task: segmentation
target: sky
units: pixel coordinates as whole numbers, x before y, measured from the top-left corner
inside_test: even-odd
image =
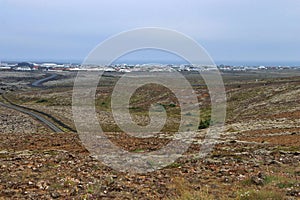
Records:
[[[223,62],[242,63],[295,63],[300,65],[300,0],[195,0],[153,0],[149,1],[143,0],[52,0],[0,0],[0,60],[45,61],[81,62],[94,47],[106,39],[120,32],[141,27],[161,27],[175,30],[187,35],[194,39],[205,48],[212,58],[218,63]]]

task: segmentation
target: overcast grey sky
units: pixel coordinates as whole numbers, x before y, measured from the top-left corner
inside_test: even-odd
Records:
[[[66,0],[0,0],[0,60],[58,60],[69,61],[76,60],[80,61],[98,44],[106,38],[125,30],[141,27],[163,27],[176,30],[188,35],[205,47],[215,61],[239,61],[243,62],[266,61],[278,62],[283,61],[293,62],[300,61],[300,0],[185,0],[153,0],[149,1],[135,0],[88,0],[82,1]]]

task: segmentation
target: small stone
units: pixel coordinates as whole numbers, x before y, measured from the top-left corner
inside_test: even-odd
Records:
[[[271,160],[269,164],[272,164],[280,166],[282,165],[282,163],[276,160]]]
[[[51,192],[50,194],[52,198],[59,198],[60,196],[61,195],[57,192]]]
[[[292,191],[288,191],[287,194],[289,196],[300,197],[300,189],[299,191],[297,190],[290,190]]]
[[[223,182],[226,183],[232,183],[233,181],[231,177],[224,177]]]
[[[8,154],[9,152],[5,150],[1,150],[0,153],[1,154]]]
[[[11,196],[15,194],[15,191],[14,190],[6,189],[8,190],[3,190],[2,193],[6,195]]]
[[[205,161],[206,164],[213,164],[218,165],[222,164],[222,161],[218,160],[214,160],[214,159],[207,158]]]
[[[252,176],[251,178],[251,182],[256,185],[264,185],[265,179],[266,178],[264,174],[260,172],[259,173],[259,174],[255,176]]]
[[[72,189],[70,193],[70,196],[75,196],[77,194],[77,190],[76,189]]]

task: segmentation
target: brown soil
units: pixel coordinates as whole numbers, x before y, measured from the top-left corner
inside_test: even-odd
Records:
[[[211,153],[206,158],[200,158],[196,156],[200,149],[201,145],[194,143],[184,155],[169,166],[154,172],[142,174],[119,172],[107,166],[102,162],[93,158],[81,143],[77,133],[51,133],[42,129],[18,132],[14,131],[1,131],[0,136],[0,199],[164,199],[208,199],[207,194],[214,199],[258,199],[258,195],[264,199],[300,199],[300,130],[298,122],[300,112],[298,108],[296,99],[291,95],[293,90],[298,91],[298,77],[294,77],[293,80],[285,79],[273,84],[264,80],[257,84],[253,81],[237,79],[237,74],[234,79],[235,85],[228,86],[228,117],[225,132],[219,140]],[[156,150],[165,145],[170,139],[156,138],[138,139],[119,132],[110,132],[106,135],[117,145],[126,150],[136,153],[142,153]],[[49,108],[46,103],[42,106],[35,103],[37,96],[43,94],[38,91],[18,92],[16,96],[22,96],[22,105],[30,105],[36,108],[42,107]],[[59,110],[55,113],[63,119],[63,106],[67,105],[69,97],[62,98],[66,93],[61,92],[59,98],[62,104],[56,105],[51,100],[58,97],[55,93],[47,94],[47,90],[43,90],[46,101]],[[11,112],[11,116],[4,116],[5,112],[1,112],[1,120],[5,122],[9,117],[12,125],[19,113]],[[30,123],[34,127],[43,127],[39,122],[28,120],[19,120],[18,126]],[[266,119],[270,121],[262,128],[254,128]],[[275,127],[276,119],[284,122],[282,127]],[[197,137],[193,142],[200,142],[202,137]],[[138,101],[137,106],[146,106]],[[284,94],[291,97],[285,100]],[[272,101],[281,101],[277,105]],[[254,120],[249,124],[249,119]],[[150,101],[158,100],[154,98]]]

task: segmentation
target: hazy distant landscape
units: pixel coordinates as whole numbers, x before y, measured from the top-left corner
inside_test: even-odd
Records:
[[[251,0],[166,0],[162,1],[116,0],[105,1],[89,0],[64,1],[54,0],[0,0],[0,199],[29,199],[33,200],[48,199],[92,200],[96,199],[189,200],[300,200],[300,1],[292,0],[261,1]]]

